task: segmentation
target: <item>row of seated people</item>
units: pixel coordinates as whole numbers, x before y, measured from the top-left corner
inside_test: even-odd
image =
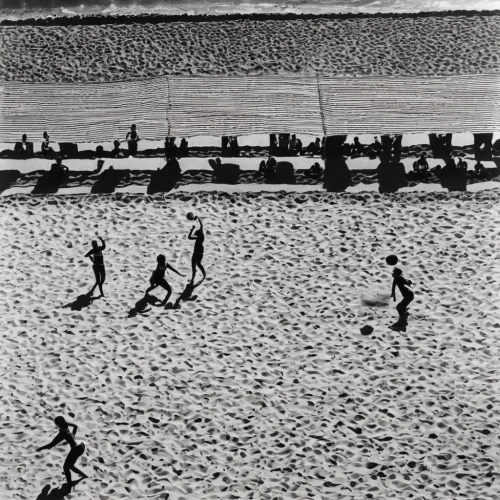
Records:
[[[439,176],[448,174],[449,175],[457,174],[461,173],[470,176],[468,177],[485,178],[488,176],[487,170],[481,162],[482,161],[477,161],[474,167],[474,171],[468,172],[468,165],[466,161],[459,156],[449,156],[446,161],[443,167],[440,164],[430,169],[427,160],[427,154],[423,153],[420,158],[413,163],[413,171],[409,173],[409,177],[421,179],[428,177],[432,174]]]

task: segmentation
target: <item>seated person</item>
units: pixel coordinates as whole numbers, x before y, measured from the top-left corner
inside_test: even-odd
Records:
[[[240,152],[238,141],[236,136],[230,136],[229,139],[229,145],[232,157],[233,156],[239,156]]]
[[[315,162],[310,168],[308,172],[309,172],[310,177],[317,178],[321,177],[323,173],[323,169],[318,162]]]
[[[457,167],[458,169],[463,171],[467,171],[467,162],[464,161],[463,158],[459,158]]]
[[[50,138],[46,130],[43,134],[43,140],[41,146],[41,155],[44,156],[54,153],[54,149],[49,146],[50,142]]]
[[[122,158],[126,157],[126,154],[120,147],[121,144],[119,140],[115,140],[113,143],[113,149],[110,154],[111,157],[116,158]]]
[[[174,156],[177,152],[177,146],[175,143],[176,138],[174,137],[165,137],[165,156],[167,157]]]
[[[427,154],[425,153],[424,152],[416,162],[414,162],[414,167],[416,163],[416,172],[422,177],[426,175],[429,169],[429,166],[427,160]]]
[[[27,141],[27,135],[23,133],[22,137],[22,141],[15,144],[14,151],[23,155],[32,155],[33,153],[33,143]]]
[[[363,154],[364,148],[364,147],[360,142],[358,137],[354,137],[354,141],[352,145],[351,146],[351,152],[350,150],[351,157],[357,156],[361,156]]]
[[[375,155],[379,154],[382,150],[382,145],[379,141],[377,136],[374,137],[374,142],[369,146],[370,152],[371,153]]]
[[[62,164],[62,157],[58,156],[56,159],[56,163],[52,164],[49,173],[49,177],[50,181],[54,184],[59,184],[64,181],[69,177],[69,168]]]
[[[262,160],[259,165],[258,173],[257,171],[258,176],[261,176],[265,174],[267,168],[266,161],[264,160]]]
[[[321,142],[320,138],[316,138],[315,142],[311,142],[307,147],[305,151],[305,153],[310,153],[311,155],[312,156],[320,154],[321,150]]]
[[[277,162],[275,158],[270,156],[267,161],[266,164],[266,168],[264,174],[266,178],[271,178],[276,172],[277,166]]]
[[[295,145],[292,152],[293,152],[294,155],[300,155],[302,154],[303,146],[302,142],[300,139],[296,139],[295,144]]]
[[[483,164],[479,161],[478,161],[474,167],[474,175],[479,178],[483,178],[486,177],[487,172]]]
[[[439,165],[436,166],[430,170],[430,172],[438,176],[438,178],[442,170],[442,167]]]
[[[185,155],[189,154],[188,153],[188,141],[184,138],[182,138],[181,141],[179,149],[180,150],[180,154]]]
[[[289,153],[292,154],[295,152],[296,143],[297,141],[296,134],[292,134],[289,141],[288,150]]]

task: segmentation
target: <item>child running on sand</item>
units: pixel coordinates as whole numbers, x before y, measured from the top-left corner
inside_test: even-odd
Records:
[[[76,444],[75,435],[78,428],[76,424],[67,423],[63,416],[59,416],[54,419],[55,424],[59,429],[58,435],[54,438],[52,442],[44,446],[37,448],[37,452],[47,449],[51,449],[64,440],[70,445],[70,451],[64,463],[63,468],[69,490],[70,492],[72,488],[71,470],[73,471],[83,478],[89,477],[75,466],[77,459],[85,452],[85,446],[83,442]],[[72,434],[69,429],[70,425],[75,430]]]
[[[104,297],[102,286],[104,283],[106,276],[105,269],[102,252],[106,247],[105,241],[99,236],[98,237],[103,245],[101,246],[98,245],[97,241],[93,240],[92,243],[92,249],[84,256],[90,258],[93,263],[93,268],[96,280],[95,284],[88,294],[88,295],[92,295],[96,287],[98,286],[102,297]]]
[[[166,263],[166,259],[164,255],[158,255],[157,260],[157,268],[154,270],[150,279],[150,287],[146,290],[145,294],[146,296],[156,287],[160,286],[166,290],[167,294],[164,300],[161,305],[165,306],[172,292],[172,289],[169,284],[165,279],[165,272],[170,269],[180,276],[185,276],[174,269],[171,265]]]
[[[194,249],[192,259],[192,278],[191,283],[193,283],[195,278],[197,267],[201,270],[203,277],[200,283],[206,278],[206,273],[201,263],[204,253],[204,247],[203,245],[205,237],[203,229],[203,225],[201,220],[199,217],[195,217],[191,220],[198,220],[200,224],[200,228],[193,234],[195,226],[192,227],[188,236],[188,239],[195,241]]]
[[[394,279],[393,281],[391,297],[396,301],[396,285],[399,289],[399,290],[403,297],[403,299],[396,307],[398,311],[401,320],[405,319],[407,315],[407,309],[408,305],[412,302],[414,298],[414,294],[410,287],[412,285],[411,281],[404,278],[403,275],[402,270],[396,267],[395,267],[392,274]]]

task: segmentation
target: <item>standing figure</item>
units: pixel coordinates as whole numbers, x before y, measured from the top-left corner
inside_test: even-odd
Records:
[[[410,303],[414,300],[414,294],[410,287],[413,283],[411,281],[404,278],[403,275],[402,270],[396,267],[395,267],[392,274],[394,279],[393,278],[392,292],[391,297],[396,301],[396,285],[399,289],[399,290],[403,297],[403,299],[396,307],[399,314],[399,321],[405,321],[409,314],[407,308]]]
[[[150,287],[146,290],[145,294],[146,296],[156,287],[160,286],[166,290],[167,294],[164,300],[161,305],[165,306],[172,292],[172,288],[166,280],[165,277],[165,272],[170,269],[180,276],[184,276],[176,270],[169,264],[166,263],[166,257],[161,254],[157,256],[157,266],[150,279]]]
[[[140,140],[139,135],[136,129],[136,125],[134,124],[133,124],[130,131],[126,134],[126,139],[128,143],[129,154],[133,156],[137,154],[137,149],[138,141]]]
[[[195,277],[197,266],[202,273],[203,277],[202,282],[206,277],[206,273],[201,263],[204,253],[204,247],[203,245],[205,237],[203,227],[202,220],[198,217],[193,217],[192,221],[193,220],[198,221],[201,227],[193,234],[195,226],[192,227],[188,236],[188,239],[195,240],[194,249],[192,259],[192,278],[191,283],[193,283]]]
[[[70,424],[65,421],[64,417],[59,416],[54,419],[55,424],[59,429],[58,435],[54,438],[52,442],[44,446],[37,448],[37,452],[47,449],[51,449],[64,440],[70,445],[70,451],[64,463],[63,468],[69,490],[70,492],[72,488],[71,471],[73,471],[83,478],[87,478],[87,475],[75,466],[77,459],[85,452],[85,446],[83,442],[76,444],[75,435],[78,428],[76,424]],[[70,425],[75,430],[72,434],[69,429]]]
[[[102,297],[104,296],[102,286],[104,283],[106,277],[105,268],[104,264],[102,251],[106,249],[106,245],[104,240],[99,236],[98,237],[103,245],[101,246],[98,245],[97,241],[93,240],[92,243],[92,249],[84,257],[89,257],[93,264],[93,268],[96,280],[96,283],[88,293],[88,295],[92,295],[96,287],[98,286]]]
[[[49,146],[50,142],[50,138],[46,130],[43,134],[43,141],[41,145],[41,155],[44,156],[48,154],[54,153],[54,149]]]

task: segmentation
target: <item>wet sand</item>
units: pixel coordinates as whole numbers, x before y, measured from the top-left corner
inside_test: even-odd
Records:
[[[61,487],[65,445],[37,455],[34,449],[54,438],[53,416],[61,414],[76,422],[88,449],[80,465],[90,476],[68,499],[168,498],[177,500],[247,498],[253,493],[265,498],[497,498],[500,494],[495,467],[499,416],[496,406],[498,386],[499,310],[497,296],[500,281],[494,260],[498,235],[498,191],[473,194],[284,194],[180,194],[173,196],[10,197],[1,199],[2,291],[0,364],[3,368],[0,497],[33,500],[46,485]],[[196,300],[181,303],[179,311],[153,307],[142,315],[133,310],[141,299],[158,253],[187,275],[192,247],[186,236],[191,226],[184,216],[191,211],[202,216],[206,227],[206,282],[195,291]],[[390,291],[390,270],[383,259],[392,252],[400,256],[406,275],[415,282],[415,298],[406,335],[389,330],[397,315],[392,302],[387,307],[363,307],[360,296]],[[77,299],[93,285],[92,267],[83,257],[96,230],[106,238],[107,294],[86,307]],[[176,300],[188,278],[170,277]],[[375,331],[364,337],[359,330],[369,324]],[[163,300],[163,290],[152,294]]]

